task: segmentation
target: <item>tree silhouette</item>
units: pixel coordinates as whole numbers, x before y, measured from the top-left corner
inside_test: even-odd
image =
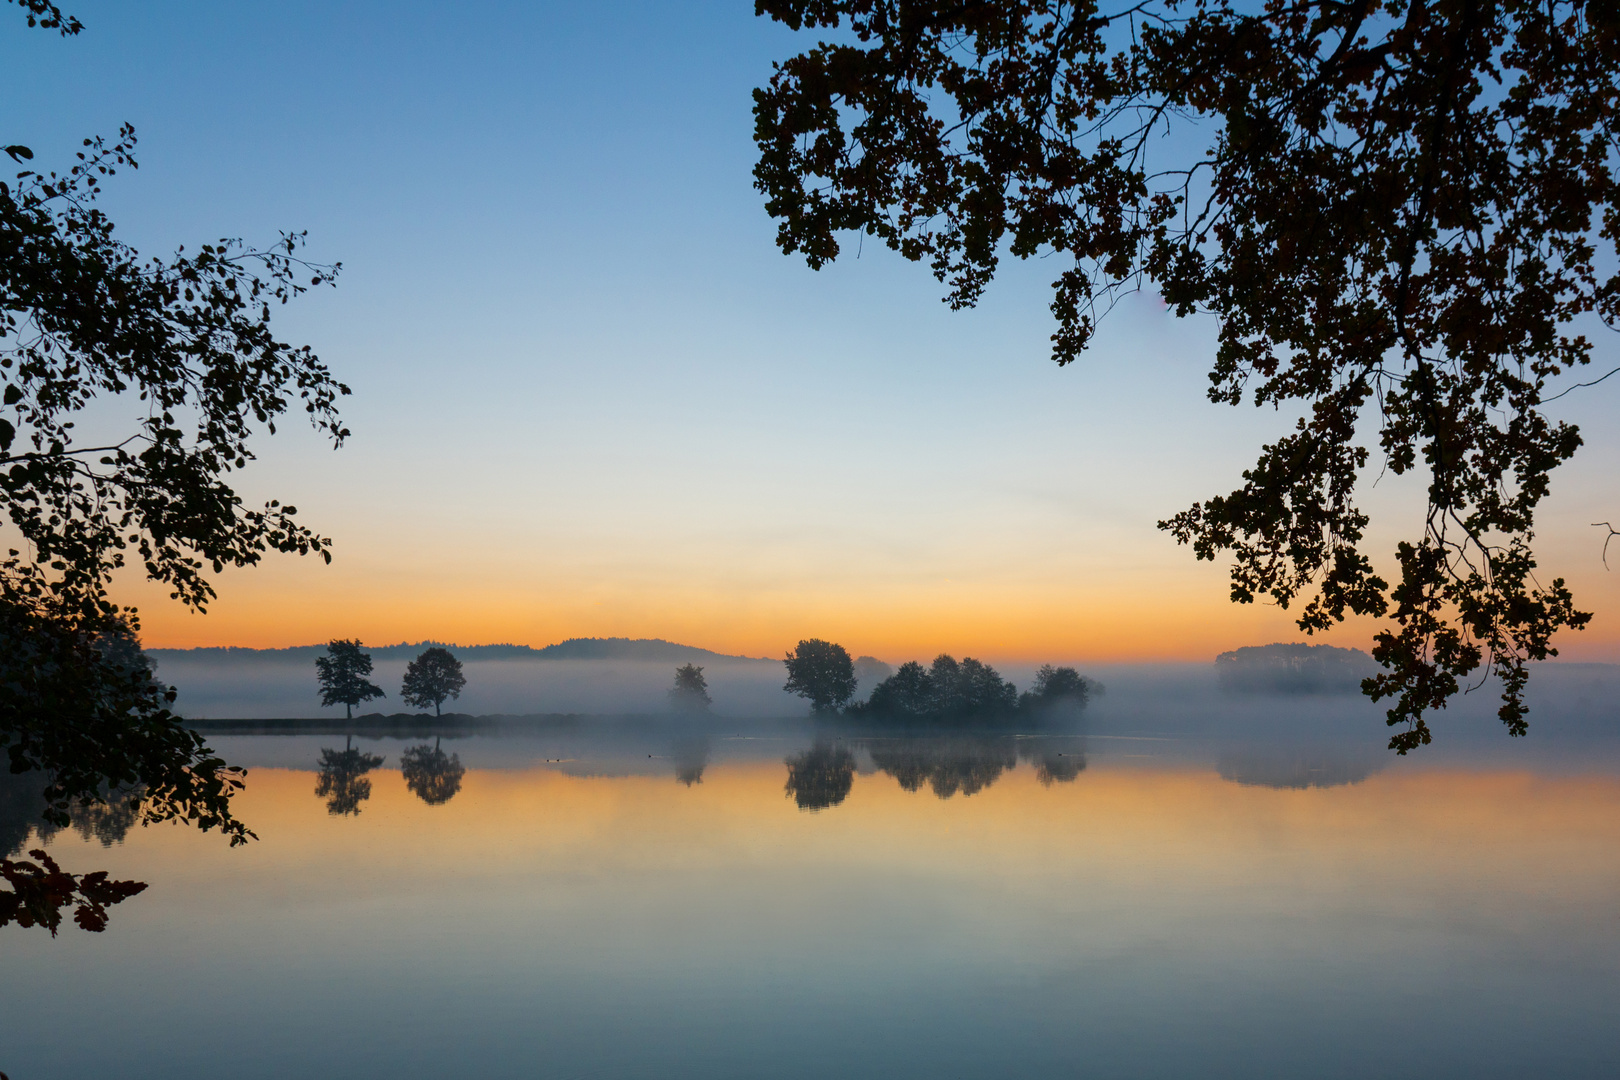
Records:
[[[371,780],[365,775],[383,764],[384,757],[363,752],[351,746],[351,737],[347,737],[344,751],[322,748],[319,766],[319,776],[315,794],[327,800],[327,811],[331,816],[359,815],[361,803],[371,796]]]
[[[1060,667],[1046,664],[1039,667],[1032,689],[1019,697],[1020,711],[1040,717],[1077,714],[1085,708],[1093,694],[1097,692],[1100,685],[1084,677],[1073,667]]]
[[[352,707],[368,699],[386,696],[383,690],[364,677],[372,673],[372,661],[370,655],[362,651],[361,644],[358,640],[333,639],[328,645],[328,656],[316,658],[317,676],[323,707],[343,703],[346,707],[346,718],[352,718]]]
[[[299,409],[336,445],[347,437],[335,405],[346,389],[309,349],[281,342],[272,328],[271,312],[314,285],[332,283],[338,269],[301,260],[302,233],[287,233],[266,249],[224,239],[153,259],[117,239],[113,223],[97,205],[102,183],[122,168],[134,168],[135,133],[126,124],[115,140],[87,139],[65,173],[25,168],[0,187],[0,511],[13,535],[0,558],[0,737],[14,770],[42,769],[51,777],[47,813],[60,820],[71,800],[96,801],[109,784],[146,787],[145,820],[177,819],[225,831],[236,844],[252,835],[229,810],[241,779],[170,711],[173,694],[106,658],[95,644],[105,634],[138,629],[133,609],[119,607],[108,595],[112,577],[132,562],[184,604],[201,611],[215,595],[208,574],[257,563],[271,551],[330,556],[330,541],[298,523],[295,509],[274,500],[253,509],[225,481],[254,457],[249,434]],[[21,0],[28,24],[71,38],[85,27],[44,0]],[[123,428],[81,423],[86,410],[134,409]],[[0,151],[20,166],[32,162],[34,151],[0,138]],[[81,440],[84,431],[110,432],[106,439]]]
[[[906,662],[892,675],[874,688],[862,712],[889,719],[913,721],[959,721],[971,719],[991,719],[1010,715],[1018,704],[1015,686],[1003,679],[994,668],[973,658],[966,658],[959,662],[947,654],[940,654],[926,670],[916,661]]]
[[[817,811],[838,805],[846,798],[852,789],[855,766],[854,756],[846,747],[819,740],[811,748],[785,758],[788,771],[784,792],[794,799],[801,810]]]
[[[1385,670],[1364,685],[1373,699],[1390,698],[1391,747],[1402,754],[1431,739],[1425,718],[1483,666],[1501,676],[1501,721],[1524,734],[1526,664],[1555,655],[1554,633],[1588,624],[1562,578],[1540,579],[1530,540],[1553,470],[1577,452],[1581,434],[1542,407],[1565,392],[1597,348],[1577,322],[1620,323],[1620,159],[1612,152],[1620,115],[1616,5],[1585,0],[1505,3],[1314,0],[1260,4],[1236,0],[930,4],[883,0],[759,0],[759,13],[830,39],[782,62],[755,95],[756,179],[784,250],[819,268],[839,255],[841,233],[876,237],[908,259],[928,262],[958,308],[976,303],[1005,255],[1061,258],[1052,293],[1054,359],[1067,364],[1091,342],[1098,320],[1123,293],[1151,287],[1177,316],[1212,314],[1219,327],[1207,394],[1216,403],[1265,406],[1291,419],[1235,489],[1159,523],[1203,560],[1231,559],[1231,599],[1301,605],[1299,627],[1320,632],[1351,615],[1387,619],[1373,654]],[[1421,534],[1395,546],[1393,585],[1375,571],[1366,543],[1371,519],[1355,502],[1363,477],[1379,470],[1420,476],[1429,503]],[[1378,461],[1357,433],[1377,439]]]
[[[816,713],[831,713],[847,702],[854,693],[857,685],[852,659],[842,646],[818,639],[800,640],[793,652],[787,654],[784,662],[789,675],[784,690],[808,699]]]
[[[424,744],[406,749],[401,756],[401,770],[409,790],[429,805],[443,805],[459,792],[465,770],[456,754],[446,755],[440,748],[440,741],[437,737],[432,748]]]
[[[430,647],[409,663],[402,682],[401,697],[405,704],[421,708],[434,707],[436,717],[441,715],[440,708],[444,700],[458,698],[466,683],[460,661],[444,648]]]
[[[698,712],[707,710],[711,703],[702,667],[689,663],[676,668],[674,686],[669,692],[670,703],[677,711]]]

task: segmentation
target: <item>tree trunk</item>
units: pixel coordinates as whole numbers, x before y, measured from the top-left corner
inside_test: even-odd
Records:
[[[348,702],[345,702],[346,708],[346,719],[352,719],[352,703]]]

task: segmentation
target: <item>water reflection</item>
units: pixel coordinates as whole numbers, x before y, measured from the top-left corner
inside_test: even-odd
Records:
[[[460,789],[465,771],[457,754],[446,755],[440,747],[440,739],[436,736],[434,746],[424,744],[408,748],[401,754],[401,769],[408,789],[429,805],[441,805],[448,802]]]
[[[675,739],[671,752],[671,757],[675,765],[677,781],[689,787],[702,781],[703,774],[709,762],[712,748],[711,740],[706,736],[690,736]]]
[[[1045,787],[1050,787],[1053,783],[1072,783],[1087,766],[1086,742],[1084,737],[1020,739],[1018,747],[1019,758],[1035,765],[1037,780]]]
[[[1388,766],[1388,759],[1375,752],[1349,748],[1266,746],[1226,748],[1217,758],[1217,771],[1222,778],[1239,784],[1284,789],[1326,788],[1359,783]]]
[[[818,740],[812,747],[785,759],[788,771],[784,792],[795,799],[800,810],[818,811],[838,805],[850,794],[856,765],[854,754],[844,745]]]
[[[60,831],[60,827],[44,820],[45,801],[43,793],[49,778],[42,772],[16,774],[0,771],[0,857],[7,857],[23,849],[32,833],[40,843],[48,842]],[[144,797],[142,789],[115,789],[104,803],[91,804],[76,800],[69,808],[70,826],[86,840],[96,840],[105,848],[121,843],[139,820]]]
[[[1005,771],[1017,765],[1017,742],[1011,737],[948,737],[935,739],[871,739],[864,744],[877,768],[895,778],[904,790],[915,793],[926,783],[938,798],[945,799],[959,793],[969,797],[993,784]]]
[[[383,756],[366,753],[351,746],[352,737],[346,737],[345,750],[339,751],[322,747],[319,765],[319,777],[315,793],[319,797],[327,799],[327,811],[332,816],[355,815],[360,814],[360,803],[371,797],[371,781],[365,774],[382,765],[385,760]]]

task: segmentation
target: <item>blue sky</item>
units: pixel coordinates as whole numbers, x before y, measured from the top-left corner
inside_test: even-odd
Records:
[[[1232,484],[1284,417],[1207,405],[1203,393],[1213,327],[1170,318],[1151,296],[1126,301],[1082,362],[1060,370],[1047,358],[1049,261],[1007,265],[979,310],[950,313],[931,274],[871,244],[818,274],[780,253],[752,180],[751,91],[800,40],[739,4],[103,3],[69,5],[88,29],[70,41],[0,22],[0,80],[10,107],[6,140],[32,145],[41,164],[67,163],[79,137],[135,124],[142,168],[111,183],[104,201],[127,241],[155,253],[225,235],[269,242],[280,229],[308,229],[312,258],[344,262],[339,288],[301,299],[279,318],[287,339],[312,344],[355,390],[345,409],[354,440],[335,455],[294,423],[262,444],[243,494],[286,498],[339,544],[332,568],[289,559],[225,577],[212,614],[191,617],[133,580],[151,644],[290,644],[338,635],[542,643],[577,634],[659,636],[760,655],[816,634],[892,658],[941,650],[1009,657],[1192,656],[1291,634],[1286,613],[1228,606],[1223,568],[1193,562],[1153,522]],[[1616,597],[1585,522],[1620,515],[1613,493],[1613,394],[1573,400],[1570,414],[1589,423],[1588,459],[1560,475],[1541,546],[1601,613],[1587,650],[1614,651],[1601,617]],[[1388,483],[1372,494],[1385,549],[1421,524],[1412,492]],[[1366,626],[1333,638],[1364,644]]]

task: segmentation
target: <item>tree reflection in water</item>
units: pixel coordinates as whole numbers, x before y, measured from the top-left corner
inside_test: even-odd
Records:
[[[677,781],[689,787],[696,783],[701,783],[703,774],[709,761],[711,750],[711,742],[707,736],[679,737],[674,742],[671,752],[671,757],[675,765]]]
[[[1015,739],[1009,737],[963,737],[872,739],[865,743],[876,766],[896,779],[904,790],[914,793],[927,783],[939,798],[946,799],[958,793],[970,796],[993,784],[1005,770],[1017,764]]]
[[[465,771],[456,754],[446,755],[440,748],[440,738],[436,737],[433,747],[424,744],[406,749],[401,756],[401,769],[408,788],[428,805],[443,805],[459,792]]]
[[[1043,786],[1049,787],[1054,783],[1072,783],[1087,766],[1086,743],[1084,737],[1044,737],[1019,740],[1018,757],[1034,764],[1037,778]]]
[[[878,769],[895,778],[904,790],[915,793],[927,785],[940,800],[961,793],[965,798],[986,789],[1021,760],[1031,762],[1042,785],[1073,782],[1086,767],[1085,740],[1081,737],[1041,737],[1021,738],[1010,736],[962,736],[867,739],[863,743]]]
[[[1364,747],[1318,747],[1250,746],[1226,748],[1217,759],[1217,771],[1223,779],[1244,785],[1288,789],[1324,788],[1358,783],[1383,769],[1389,761],[1379,751]]]
[[[811,748],[784,759],[789,771],[784,791],[795,799],[800,810],[817,811],[839,805],[851,791],[856,764],[854,756],[845,746],[819,740]]]
[[[43,772],[12,774],[0,769],[0,858],[22,851],[32,833],[40,844],[48,842],[60,831],[59,827],[44,820],[42,815],[46,805],[43,793],[49,777]],[[69,808],[71,827],[87,840],[97,840],[106,848],[122,842],[139,819],[144,797],[144,789],[132,789],[116,789],[107,796],[104,803],[73,802]]]
[[[319,768],[320,774],[315,793],[318,797],[327,798],[327,811],[332,816],[359,815],[360,804],[371,796],[371,781],[364,775],[384,763],[384,756],[366,753],[351,746],[352,737],[346,737],[345,749],[340,751],[322,747]]]
[[[99,932],[107,925],[107,908],[148,888],[143,882],[110,880],[105,871],[76,875],[61,869],[41,847],[27,851],[29,859],[13,859],[26,845],[31,834],[40,845],[49,841],[60,829],[41,818],[46,805],[43,792],[49,778],[45,772],[14,774],[0,770],[0,883],[0,928],[14,922],[25,928],[41,926],[55,936],[65,913],[73,908],[73,921],[84,930]],[[69,808],[72,827],[87,840],[96,839],[105,847],[122,842],[139,817],[144,794],[138,790],[114,790],[103,805],[75,801]]]

